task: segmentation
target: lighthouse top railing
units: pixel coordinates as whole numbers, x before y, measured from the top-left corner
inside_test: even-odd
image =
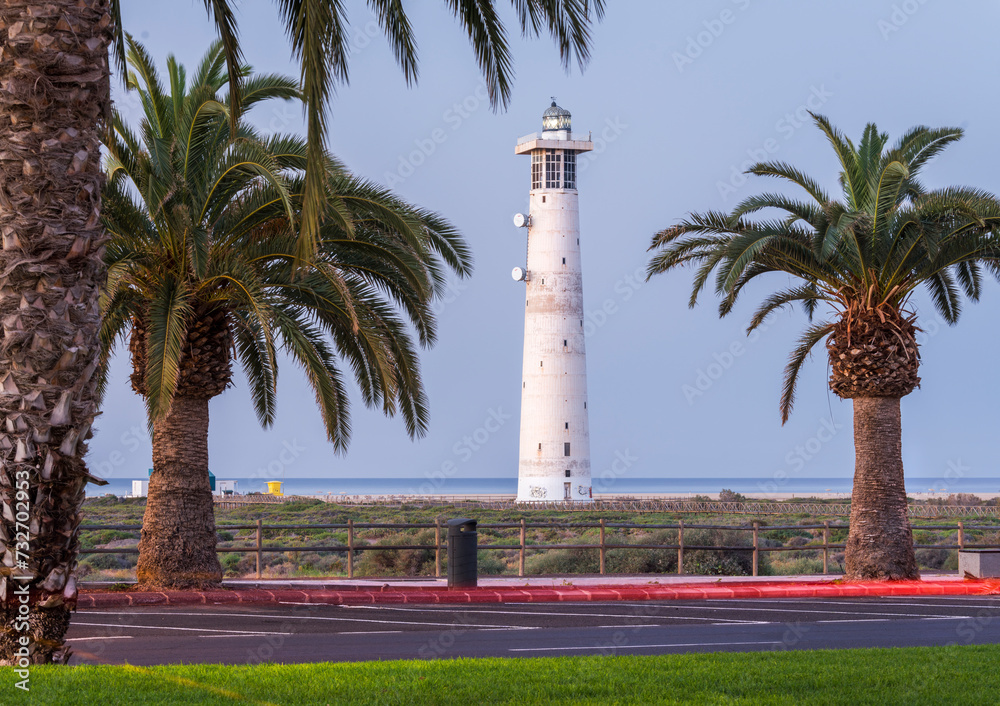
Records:
[[[536,132],[518,138],[517,145],[519,145],[536,140],[553,139],[566,139],[564,138],[553,138],[551,134],[547,136],[545,132]],[[559,131],[562,132],[567,132],[568,140],[573,141],[590,141],[590,133],[585,139],[581,136],[578,137],[567,131]]]

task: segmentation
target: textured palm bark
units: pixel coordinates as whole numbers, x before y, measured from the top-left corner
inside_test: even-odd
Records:
[[[100,163],[100,137],[109,109],[108,47],[113,29],[108,0],[48,0],[44,2],[1,0],[0,5],[0,275],[0,491],[0,545],[4,551],[0,587],[0,664],[12,664],[20,636],[29,637],[29,663],[64,660],[63,640],[77,593],[73,572],[76,564],[81,507],[88,476],[82,459],[97,410],[94,374],[98,352],[99,288],[104,275],[103,252],[105,237],[99,218],[103,174]],[[29,504],[27,562],[17,567],[18,501]],[[10,576],[29,576],[29,621],[25,632],[14,619],[23,582]],[[26,501],[17,499],[16,479],[27,477]]]
[[[216,552],[216,537],[213,500],[208,477],[208,453],[209,397],[174,397],[170,412],[154,424],[153,445],[154,471],[149,481],[148,495],[139,548],[140,555],[137,567],[137,580],[146,588],[206,588],[218,585],[222,577],[222,570]]]
[[[208,477],[208,400],[224,391],[232,380],[232,339],[225,311],[199,302],[195,307],[181,350],[176,391],[168,416],[154,424],[153,462],[154,472],[150,479],[137,571],[139,582],[149,587],[174,588],[207,587],[221,582],[221,566],[217,560],[213,502]],[[132,387],[140,395],[147,396],[146,373],[148,357],[148,337],[146,320],[137,317],[133,322],[130,348],[133,364]]]
[[[222,393],[231,384],[233,339],[230,331],[227,312],[223,309],[204,303],[197,303],[187,327],[185,339],[181,349],[178,376],[175,395],[180,396],[213,397]],[[133,319],[130,346],[133,368],[130,379],[134,391],[143,397],[147,397],[146,375],[148,356],[148,322],[143,318],[137,317]]]
[[[908,517],[901,449],[900,399],[890,397],[858,397],[853,400],[856,459],[849,532],[846,550],[846,579],[851,580],[893,580],[919,578],[913,548],[911,527]]]
[[[837,324],[827,343],[830,365],[830,387],[841,398],[850,399],[861,397],[904,397],[919,386],[919,349],[915,338],[916,332],[912,317],[904,316],[902,312],[886,307],[879,309],[864,309],[852,305]]]

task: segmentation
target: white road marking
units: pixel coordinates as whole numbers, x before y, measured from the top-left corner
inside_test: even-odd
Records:
[[[804,613],[850,615],[872,615],[879,616],[925,618],[933,617],[938,618],[951,618],[962,619],[970,616],[931,616],[926,614],[896,613],[860,611],[847,611],[823,610],[767,608],[756,608],[747,606],[729,607],[704,606],[680,606],[688,610],[742,611],[792,613]]]
[[[658,628],[662,628],[679,627],[675,625],[665,624],[633,624],[629,625],[606,625],[592,626],[596,628],[621,629]],[[756,625],[770,625],[779,624],[779,622],[773,621],[739,621],[739,624]],[[706,624],[709,626],[720,626],[733,627],[734,622],[714,622]],[[712,620],[712,618],[704,618],[704,620]]]
[[[144,611],[138,615],[159,615],[209,617],[213,616],[232,617],[271,618],[285,620],[313,620],[403,625],[430,626],[437,627],[488,628],[499,627],[495,625],[458,622],[430,622],[352,618],[345,617],[311,616],[274,615],[234,613],[190,613],[168,612],[148,612]],[[118,615],[121,613],[88,611],[89,615],[98,614]],[[195,628],[178,628],[176,629],[199,630]],[[87,624],[74,621],[72,623],[82,625]],[[520,626],[508,626],[515,628]]]
[[[951,606],[946,603],[933,603],[891,602],[874,599],[870,601],[848,601],[836,600],[830,603],[834,605],[890,606],[948,608],[967,608],[974,607],[1000,609],[1000,600],[990,605],[970,605],[966,604]],[[751,599],[747,600],[737,599],[706,599],[715,602],[729,602],[780,603],[788,604],[799,603],[815,603],[815,600],[803,599]]]
[[[355,631],[332,633],[335,635],[374,635],[397,634],[403,633],[405,631],[400,631]],[[215,638],[223,638],[244,637],[241,635],[202,635],[201,637],[206,639]],[[282,633],[250,633],[249,636],[259,636],[273,634],[284,634]]]
[[[491,615],[555,616],[560,617],[590,617],[633,618],[638,620],[649,619],[694,620],[720,620],[733,623],[755,624],[760,621],[690,616],[662,615],[637,615],[633,616],[617,613],[613,614],[593,613],[574,613],[558,611],[517,611],[481,610],[476,612]],[[350,606],[354,608],[362,608],[370,610],[387,610],[417,612],[427,612],[417,608],[402,608],[390,606],[366,605],[364,606]],[[453,606],[451,612],[456,611]]]
[[[69,642],[75,642],[82,641],[99,640],[122,639],[132,639],[134,636],[106,636],[102,637],[98,636],[90,637],[69,638],[64,641]]]
[[[985,592],[977,596],[972,595],[960,596],[935,596],[938,598],[945,600],[966,601],[973,600],[980,600],[983,598],[988,598],[992,597],[1000,600],[1000,594]],[[933,596],[923,596],[923,598],[930,598]]]
[[[337,632],[333,635],[397,635],[403,632],[403,630],[357,630],[350,632]]]
[[[129,625],[113,624],[98,624],[73,621],[72,625],[85,626],[109,627],[133,629],[168,630],[202,632],[228,633],[240,635],[260,635],[264,634],[287,635],[291,635],[295,633],[284,632],[224,630],[220,629],[176,627],[168,626],[150,626],[130,624]]]
[[[295,633],[282,633],[260,632],[248,632],[250,633],[238,634],[224,634],[202,635],[195,636],[203,639],[220,638],[233,638],[256,637],[261,637],[269,635],[291,635]]]
[[[729,642],[707,643],[681,643],[659,644],[631,645],[589,646],[551,647],[525,648],[509,648],[508,652],[560,651],[579,650],[595,650],[614,649],[629,650],[653,648],[696,647],[731,646],[764,645],[784,644],[779,641],[761,641],[757,642]]]
[[[379,634],[377,635],[386,634],[399,634],[405,632],[400,630],[401,631],[362,631],[340,632],[334,634],[341,635],[358,635]]]
[[[895,622],[889,618],[872,618],[870,619],[847,619],[825,620],[812,621],[818,623],[846,623],[869,622]],[[918,619],[927,621],[940,620],[955,620],[970,619],[972,616],[929,616]]]

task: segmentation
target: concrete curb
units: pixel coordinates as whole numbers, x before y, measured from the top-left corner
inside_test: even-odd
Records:
[[[608,585],[588,587],[483,587],[468,589],[451,589],[444,587],[396,587],[344,586],[333,589],[250,589],[201,591],[133,592],[110,592],[80,591],[77,608],[96,608],[164,605],[289,603],[335,605],[575,602],[635,600],[692,600],[742,598],[809,598],[962,595],[1000,595],[1000,580],[860,582],[855,583],[817,582],[692,583],[667,585]]]

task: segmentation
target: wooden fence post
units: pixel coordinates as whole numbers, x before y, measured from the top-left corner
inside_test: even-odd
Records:
[[[525,568],[526,542],[526,522],[523,516],[520,520],[520,534],[519,541],[520,545],[519,550],[519,571],[518,575],[522,577],[524,576]]]
[[[347,565],[348,579],[354,578],[353,577],[354,570],[353,563],[354,539],[355,541],[354,532],[353,519],[348,519],[348,542]]]
[[[829,521],[824,521],[823,540],[823,573],[828,575],[828,557],[830,536],[829,533]]]
[[[605,575],[605,564],[606,552],[605,541],[606,521],[603,517],[600,521],[600,533],[599,570],[601,575]]]
[[[679,574],[684,574],[684,525],[683,520],[679,520],[678,543],[678,549],[677,572]]]
[[[257,579],[262,579],[262,519],[256,519],[256,571]]]
[[[752,575],[756,577],[758,574],[759,552],[759,521],[753,521],[753,540]]]
[[[441,522],[440,518],[435,518],[435,576],[440,578],[441,574]]]
[[[964,521],[958,521],[958,538],[959,550],[964,549],[965,544],[964,537]]]

